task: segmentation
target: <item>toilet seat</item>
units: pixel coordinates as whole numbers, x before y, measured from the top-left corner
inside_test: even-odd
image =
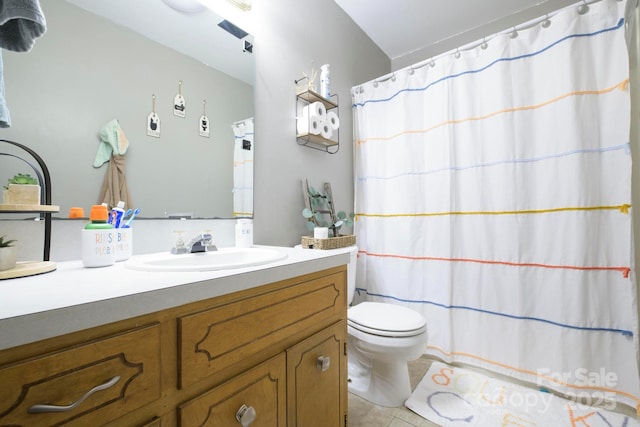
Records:
[[[415,311],[405,307],[393,304],[374,302],[363,302],[348,309],[348,325],[355,329],[369,334],[387,337],[409,337],[422,334],[426,329],[426,322],[423,316]]]

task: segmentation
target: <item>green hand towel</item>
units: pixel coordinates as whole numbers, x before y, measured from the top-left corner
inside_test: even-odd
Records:
[[[96,169],[100,167],[111,158],[111,155],[124,155],[127,150],[129,143],[119,123],[115,118],[103,126],[99,133],[100,142],[93,165]]]

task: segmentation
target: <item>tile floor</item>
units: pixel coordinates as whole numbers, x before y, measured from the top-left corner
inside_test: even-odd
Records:
[[[376,406],[361,398],[353,394],[349,394],[349,427],[437,427],[439,426],[419,416],[405,407],[395,408],[387,408]],[[413,362],[409,362],[410,376],[412,389],[414,389],[427,371],[432,361],[433,360],[423,357]]]

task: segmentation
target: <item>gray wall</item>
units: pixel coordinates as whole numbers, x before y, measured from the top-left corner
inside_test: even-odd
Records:
[[[257,13],[256,44],[255,52],[257,63],[256,100],[256,127],[255,202],[254,232],[257,243],[289,246],[300,242],[300,236],[307,233],[304,219],[301,214],[303,202],[300,180],[306,178],[316,187],[330,181],[338,210],[353,211],[354,187],[352,114],[350,87],[390,72],[390,61],[332,0],[275,0],[254,2],[252,13]],[[340,148],[337,154],[332,155],[297,145],[295,137],[295,80],[310,72],[312,66],[318,69],[324,63],[331,64],[331,91],[339,95],[340,131]]]

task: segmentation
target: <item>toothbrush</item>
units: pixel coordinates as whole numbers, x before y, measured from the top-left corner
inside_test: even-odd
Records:
[[[140,212],[140,208],[136,208],[133,212],[131,216],[124,225],[123,228],[130,228],[130,225],[131,223],[134,219]]]

